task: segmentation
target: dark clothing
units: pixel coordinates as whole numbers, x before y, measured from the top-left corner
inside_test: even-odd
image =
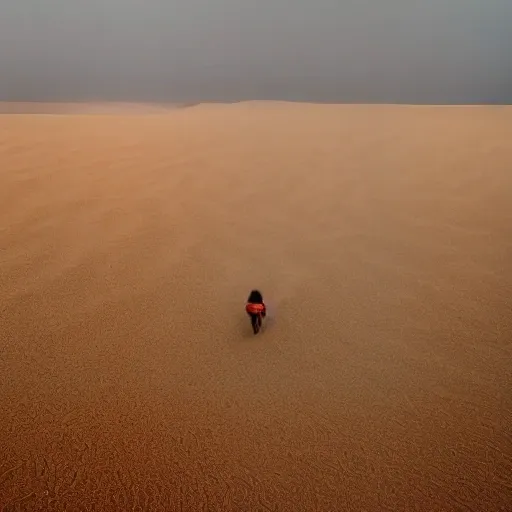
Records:
[[[262,325],[262,314],[250,314],[251,319],[251,323],[253,330],[254,334],[258,333]]]
[[[266,306],[264,303],[262,295],[258,290],[252,290],[247,300],[246,307],[246,312],[250,317],[253,330],[256,335],[260,329],[262,324],[262,320],[266,315]]]

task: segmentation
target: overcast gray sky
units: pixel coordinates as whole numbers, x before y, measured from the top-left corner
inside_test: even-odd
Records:
[[[343,102],[487,103],[512,103],[512,0],[0,0],[0,100],[81,100],[85,99],[171,101],[272,99]]]

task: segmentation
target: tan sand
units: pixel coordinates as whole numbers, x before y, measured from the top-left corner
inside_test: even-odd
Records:
[[[166,111],[164,115],[87,116],[0,116],[0,506],[1,511],[394,511],[511,511],[512,503],[512,107],[475,108],[305,105],[255,102]],[[253,338],[243,306],[252,286],[260,287],[269,302],[270,314],[264,334]]]

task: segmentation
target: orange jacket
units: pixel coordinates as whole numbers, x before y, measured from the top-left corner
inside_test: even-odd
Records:
[[[266,312],[266,308],[265,304],[261,304],[247,303],[246,306],[246,312],[250,314],[261,314]]]

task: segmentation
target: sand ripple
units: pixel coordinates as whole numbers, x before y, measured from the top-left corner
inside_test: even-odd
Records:
[[[162,115],[84,116],[0,116],[0,455],[0,511],[142,511],[503,511],[512,510],[512,373],[511,369],[512,215],[512,110],[507,108],[357,107],[244,103],[233,105],[203,105]],[[263,336],[253,339],[242,305],[251,286],[262,287],[272,312]]]

